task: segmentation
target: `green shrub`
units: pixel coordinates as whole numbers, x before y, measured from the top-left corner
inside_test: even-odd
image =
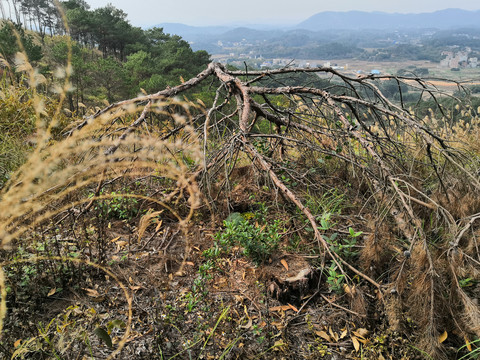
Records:
[[[95,209],[100,212],[100,216],[108,219],[112,219],[129,220],[137,216],[139,210],[138,205],[138,200],[134,197],[127,196],[131,193],[128,189],[124,189],[121,193],[111,192],[108,198],[104,199],[98,201]]]
[[[244,254],[252,259],[255,263],[260,264],[266,261],[278,247],[281,239],[282,227],[280,220],[276,220],[269,224],[260,225],[257,221],[254,225],[236,212],[224,221],[225,230],[216,234],[215,238],[218,243],[216,244],[218,249],[218,244],[226,250],[228,246],[239,245],[243,248]]]

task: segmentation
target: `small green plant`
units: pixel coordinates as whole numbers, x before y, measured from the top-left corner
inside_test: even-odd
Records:
[[[278,247],[280,242],[283,230],[281,226],[281,221],[276,220],[269,224],[262,224],[265,220],[266,210],[264,206],[255,216],[255,224],[251,223],[242,216],[229,217],[224,223],[225,228],[224,231],[217,233],[215,237],[216,241],[213,250],[209,254],[216,254],[221,248],[225,250],[234,245],[239,245],[243,247],[245,255],[251,258],[255,263],[259,264],[266,261]]]
[[[306,206],[311,210],[313,214],[323,214],[320,217],[324,214],[328,213],[331,214],[340,214],[342,209],[342,205],[344,200],[345,194],[341,192],[337,189],[327,191],[320,196],[314,196],[310,194],[306,194]]]
[[[327,283],[331,291],[335,292],[336,293],[342,293],[343,291],[343,286],[345,279],[345,275],[337,271],[338,269],[336,264],[332,261],[330,265],[331,266],[327,268]]]
[[[138,206],[138,201],[136,198],[128,196],[130,193],[130,189],[124,189],[121,193],[112,192],[109,194],[109,198],[103,199],[98,201],[95,209],[100,212],[100,216],[108,219],[112,219],[129,220],[133,218],[137,215],[139,211]]]
[[[259,138],[255,140],[254,139],[253,143],[255,147],[260,153],[265,155],[269,153],[271,150],[270,151],[270,146],[268,140],[265,138]]]
[[[256,324],[254,324],[252,328],[252,331],[254,335],[257,339],[256,340],[258,344],[262,344],[265,341],[266,337],[265,335],[262,335],[262,328],[260,327]]]
[[[322,358],[326,356],[331,354],[328,350],[328,346],[324,345],[323,343],[323,339],[317,335],[317,330],[315,326],[312,321],[311,316],[307,314],[305,317],[305,321],[309,330],[310,330],[314,337],[315,341],[315,345],[311,344],[308,344],[309,350],[316,353]]]
[[[215,262],[213,259],[209,259],[200,266],[198,272],[198,276],[194,279],[191,291],[185,293],[181,298],[182,301],[185,305],[186,312],[192,312],[203,299],[208,295],[208,291],[206,287],[206,282],[212,279],[212,275],[209,273],[215,266]]]
[[[99,314],[94,308],[91,308],[75,305],[69,307],[45,324],[40,321],[37,325],[37,334],[20,342],[10,359],[21,359],[30,358],[36,353],[40,352],[49,358],[54,359],[64,359],[65,354],[70,354],[74,351],[82,352],[84,350],[89,351],[93,359],[91,338],[96,337],[100,338],[108,347],[112,348],[112,334],[118,335],[117,332],[122,331],[126,328],[126,324],[120,319],[115,319],[108,322],[105,327],[95,325],[101,322],[103,315]]]
[[[350,226],[349,231],[349,236],[345,239],[338,239],[338,233],[334,233],[329,236],[323,235],[324,239],[330,246],[330,250],[341,256],[345,258],[352,258],[358,255],[358,251],[354,250],[357,244],[357,238],[364,233],[362,232],[355,232]]]
[[[355,232],[353,228],[349,227],[349,233],[347,239],[340,239],[337,232],[335,232],[330,235],[322,235],[324,239],[329,245],[330,251],[334,252],[339,255],[345,258],[350,258],[354,257],[359,254],[355,249],[357,242],[357,238],[364,233],[362,232]],[[320,221],[320,225],[318,229],[326,232],[334,227],[336,223],[332,223],[331,219],[332,213],[324,213],[319,217],[317,217],[317,220]]]
[[[473,286],[475,284],[475,280],[474,279],[469,277],[470,278],[461,279],[459,280],[459,284],[461,288],[465,288]]]
[[[195,308],[197,304],[198,304],[200,300],[192,290],[192,292],[188,292],[183,295],[182,300],[185,304],[186,313],[187,312],[192,312]]]
[[[336,224],[331,222],[331,213],[324,213],[320,216],[317,216],[317,221],[320,221],[320,227],[319,225],[318,229],[321,230],[325,231],[330,229]]]

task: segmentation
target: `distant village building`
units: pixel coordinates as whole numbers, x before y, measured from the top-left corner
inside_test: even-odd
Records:
[[[285,66],[291,61],[286,59],[280,58],[276,59],[273,59],[273,64],[276,66]]]
[[[471,48],[467,47],[464,51],[460,51],[456,52],[452,51],[446,51],[442,52],[442,56],[446,57],[440,61],[440,66],[443,67],[456,68],[465,67],[469,67],[476,68],[478,65],[478,59],[473,57],[469,58],[468,56],[471,51]]]
[[[260,66],[260,68],[271,68],[273,65],[273,61],[264,61]]]

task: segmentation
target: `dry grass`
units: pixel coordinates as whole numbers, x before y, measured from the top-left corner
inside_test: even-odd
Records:
[[[24,163],[12,174],[0,193],[0,231],[1,247],[4,251],[2,267],[31,265],[43,262],[71,263],[76,266],[84,265],[103,272],[121,287],[124,293],[129,309],[125,317],[126,329],[115,350],[110,352],[108,359],[119,353],[129,337],[132,317],[131,295],[125,284],[109,269],[93,260],[94,254],[90,256],[91,260],[61,255],[41,255],[16,256],[17,249],[31,249],[40,228],[57,229],[67,222],[78,227],[92,207],[105,201],[122,198],[127,201],[141,201],[145,204],[144,215],[140,220],[138,235],[139,241],[148,226],[157,221],[159,214],[166,210],[177,221],[179,230],[186,232],[195,210],[201,204],[201,195],[195,179],[198,168],[204,162],[198,137],[190,123],[192,104],[159,96],[111,107],[100,116],[95,116],[80,128],[73,122],[66,130],[63,106],[65,94],[71,87],[68,80],[69,66],[62,72],[63,84],[56,89],[61,93],[55,107],[47,106],[44,95],[35,89],[47,81],[28,62],[24,54],[18,53],[15,69],[30,86],[22,95],[21,106],[33,108],[34,130],[29,130],[31,141],[36,145]],[[120,181],[134,183],[154,178],[161,179],[156,190],[162,196],[150,196],[143,191],[126,193],[104,193],[102,188]],[[0,332],[7,312],[7,289],[5,273],[2,269],[0,276],[2,301],[0,315]],[[5,89],[13,94],[2,92],[2,97],[8,99],[23,89],[11,82]],[[138,127],[147,114],[157,120],[154,127],[145,123]],[[169,131],[180,126],[182,130],[174,137],[164,137]],[[54,134],[61,127],[68,136],[54,138]],[[13,356],[21,356],[30,349],[21,347]],[[56,351],[63,352],[67,345],[59,343]]]

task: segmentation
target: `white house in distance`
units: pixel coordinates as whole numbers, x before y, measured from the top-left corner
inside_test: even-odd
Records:
[[[471,52],[471,48],[467,47],[464,51],[445,51],[441,54],[446,57],[440,62],[440,66],[443,67],[456,68],[465,67],[474,68],[478,67],[478,58],[474,57],[468,57]]]

